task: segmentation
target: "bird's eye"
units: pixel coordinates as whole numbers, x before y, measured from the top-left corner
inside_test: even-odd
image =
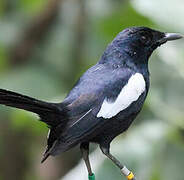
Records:
[[[151,40],[149,36],[142,35],[140,40],[142,41],[140,42],[146,46],[148,46],[149,45]]]

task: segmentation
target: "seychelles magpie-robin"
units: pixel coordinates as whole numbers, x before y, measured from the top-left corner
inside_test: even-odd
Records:
[[[97,64],[88,69],[80,78],[63,102],[59,103],[51,103],[42,101],[10,91],[2,89],[0,89],[0,104],[22,109],[38,114],[41,120],[48,125],[50,129],[47,141],[47,148],[43,156],[42,163],[46,160],[49,155],[54,156],[68,150],[77,145],[80,144],[82,155],[88,170],[89,176],[93,175],[88,157],[89,151],[89,143],[98,143],[103,153],[112,160],[115,165],[120,168],[121,172],[129,179],[134,179],[134,175],[111,154],[109,150],[111,141],[121,133],[127,130],[132,122],[140,111],[147,95],[149,87],[149,79],[148,60],[153,51],[159,46],[171,40],[175,40],[183,37],[181,35],[174,33],[164,33],[145,27],[132,27],[126,29],[119,33],[111,43],[107,47]]]

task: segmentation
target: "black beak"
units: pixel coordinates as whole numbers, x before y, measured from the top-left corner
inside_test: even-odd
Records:
[[[159,41],[158,39],[159,44],[160,42],[161,44],[166,42],[169,41],[180,39],[184,37],[184,36],[180,35],[182,34],[174,33],[165,33],[163,39],[162,37]]]

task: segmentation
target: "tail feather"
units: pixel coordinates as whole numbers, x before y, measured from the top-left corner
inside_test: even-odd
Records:
[[[50,103],[38,100],[21,94],[6,90],[2,89],[0,89],[0,104],[2,104],[8,106],[26,110],[37,114],[40,116],[41,120],[42,121],[49,125],[53,127],[58,125],[61,119],[61,117],[60,117],[62,113],[61,108],[61,103],[60,105],[55,103]]]
[[[38,114],[40,116],[40,120],[47,124],[50,128],[51,132],[48,138],[46,151],[43,156],[42,163],[51,155],[51,150],[55,147],[54,145],[57,141],[57,139],[64,128],[67,122],[67,120],[64,105],[61,103],[50,103],[38,100],[21,94],[6,90],[2,89],[0,89],[0,104],[25,110]]]

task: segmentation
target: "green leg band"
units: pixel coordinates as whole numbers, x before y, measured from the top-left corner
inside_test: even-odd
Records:
[[[95,175],[93,174],[90,176],[89,174],[88,179],[91,180],[95,180]]]

